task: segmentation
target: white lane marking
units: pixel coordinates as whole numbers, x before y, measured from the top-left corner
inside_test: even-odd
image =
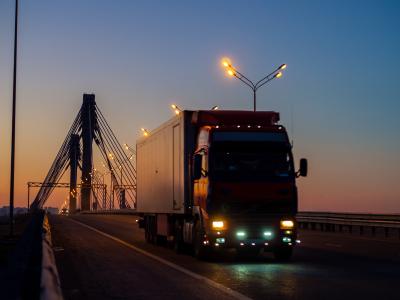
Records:
[[[116,237],[99,230],[93,227],[76,220],[70,219],[71,221],[89,229],[98,233],[99,234],[104,236],[138,252],[168,266],[189,276],[193,278],[201,281],[223,292],[236,299],[245,300],[252,300],[252,299],[234,290],[223,285],[191,271],[176,264],[166,260],[160,257],[150,253],[144,250],[126,242]]]

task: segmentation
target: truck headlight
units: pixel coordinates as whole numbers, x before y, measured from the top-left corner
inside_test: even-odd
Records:
[[[291,220],[281,220],[280,224],[280,228],[283,229],[292,229],[294,226],[294,222]]]
[[[224,229],[225,227],[225,222],[221,220],[216,220],[218,221],[212,221],[212,228],[217,230],[218,229]]]

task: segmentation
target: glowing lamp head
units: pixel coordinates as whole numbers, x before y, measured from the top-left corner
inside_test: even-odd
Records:
[[[282,64],[279,68],[279,70],[283,70],[287,68],[287,65],[286,64]]]
[[[227,75],[231,77],[235,76],[236,73],[235,73],[234,69],[230,68],[229,69],[228,68],[226,72],[227,74]]]
[[[171,107],[174,111],[175,114],[177,115],[182,111],[176,104],[172,104]]]
[[[141,128],[141,130],[143,134],[143,135],[147,137],[149,134],[149,133],[145,128]]]
[[[282,72],[278,72],[275,76],[277,78],[278,78],[282,77],[283,73]]]
[[[226,68],[227,68],[231,66],[231,60],[229,58],[225,57],[221,59],[221,65]]]
[[[283,229],[293,229],[294,227],[294,221],[290,220],[282,220],[280,223],[280,228]]]
[[[218,106],[214,106],[210,109],[213,110],[218,110],[220,108]]]

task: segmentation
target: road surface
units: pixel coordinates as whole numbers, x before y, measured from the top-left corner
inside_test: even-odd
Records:
[[[145,243],[143,231],[137,227],[134,215],[81,215],[71,217],[59,216],[51,216],[53,243],[63,291],[66,299],[244,299],[248,298],[261,299],[399,299],[400,267],[400,242],[396,240],[382,240],[342,235],[337,233],[301,232],[302,243],[296,248],[293,261],[286,263],[276,262],[271,255],[262,255],[257,259],[237,261],[233,252],[223,252],[210,262],[201,262],[189,255],[176,255],[172,249]]]

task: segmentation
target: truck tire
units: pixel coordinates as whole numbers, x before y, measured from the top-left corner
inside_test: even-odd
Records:
[[[149,217],[145,217],[144,221],[145,223],[144,229],[145,233],[145,240],[147,243],[151,243],[151,239],[149,227]]]
[[[293,248],[291,247],[280,247],[276,249],[275,249],[273,253],[276,260],[281,261],[287,261],[291,259],[293,252]]]
[[[203,244],[204,238],[204,231],[201,227],[201,226],[200,222],[197,222],[195,226],[194,232],[193,235],[194,239],[193,244],[193,253],[196,258],[200,260],[206,260],[210,257],[211,251],[211,249]]]
[[[146,242],[150,243],[155,244],[156,240],[156,221],[155,217],[151,216],[147,216],[145,220],[145,238]]]
[[[174,238],[174,249],[176,253],[180,254],[184,252],[183,234],[181,225],[178,221],[175,223]]]

